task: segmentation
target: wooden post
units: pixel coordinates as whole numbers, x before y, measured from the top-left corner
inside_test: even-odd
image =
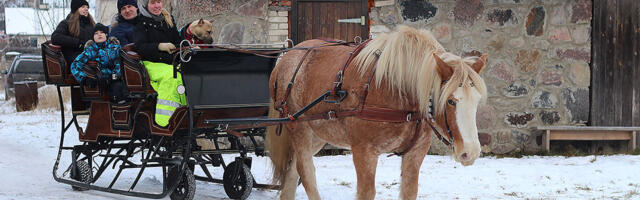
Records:
[[[550,131],[552,130],[546,130],[545,133],[544,142],[544,146],[547,152],[550,152]]]
[[[636,150],[635,149],[637,146],[637,131],[631,131],[632,137],[630,138],[632,138],[629,144],[630,146],[630,151]]]

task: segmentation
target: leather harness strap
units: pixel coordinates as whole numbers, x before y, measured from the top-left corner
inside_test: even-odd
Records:
[[[369,68],[369,75],[367,81],[362,87],[362,94],[360,98],[358,106],[353,110],[343,111],[329,111],[325,113],[293,117],[290,113],[286,102],[291,92],[292,86],[298,71],[301,67],[304,61],[313,49],[331,45],[321,45],[308,48],[298,65],[291,80],[287,86],[284,97],[281,101],[276,103],[276,98],[274,94],[274,106],[280,113],[281,118],[285,116],[292,120],[287,124],[293,129],[292,123],[301,121],[320,120],[318,119],[330,120],[347,117],[357,117],[364,120],[383,122],[401,123],[412,122],[416,122],[415,132],[410,142],[402,152],[395,152],[389,156],[396,155],[401,156],[413,149],[420,135],[420,125],[422,121],[426,122],[436,135],[445,145],[450,146],[452,143],[445,139],[435,127],[435,120],[431,114],[424,116],[420,111],[404,111],[387,108],[371,107],[365,106],[371,82],[375,74],[375,66],[381,54],[380,49],[375,52],[376,57]],[[336,76],[336,80],[330,92],[330,96],[336,95],[341,89],[344,72],[347,66],[349,66],[354,57],[357,56],[370,40],[367,40],[358,46],[351,54]],[[281,123],[278,128],[278,136],[282,128]]]

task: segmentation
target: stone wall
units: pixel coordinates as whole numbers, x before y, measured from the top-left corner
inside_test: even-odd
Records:
[[[254,44],[269,44],[277,42],[282,43],[288,36],[288,7],[284,7],[277,5],[268,0],[219,0],[215,1],[205,0],[174,0],[171,4],[171,10],[180,28],[191,22],[201,18],[211,20],[213,24],[213,37],[215,43]]]
[[[590,58],[591,0],[552,1],[546,0],[386,0],[376,2],[370,12],[372,36],[391,30],[397,25],[403,24],[419,28],[429,29],[448,51],[461,55],[479,55],[480,52],[489,54],[488,63],[482,75],[488,86],[488,97],[485,103],[478,108],[477,122],[484,153],[506,154],[517,149],[527,152],[536,152],[541,150],[541,132],[534,130],[537,125],[579,125],[587,122],[589,114]],[[433,152],[438,153],[447,152],[440,141],[434,141]]]

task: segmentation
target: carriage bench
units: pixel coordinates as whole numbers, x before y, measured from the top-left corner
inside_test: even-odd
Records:
[[[640,131],[640,127],[624,127],[602,126],[538,126],[537,129],[545,131],[543,135],[543,146],[548,152],[550,148],[550,141],[553,140],[625,140],[629,141],[629,150],[632,151],[637,147],[637,136]]]

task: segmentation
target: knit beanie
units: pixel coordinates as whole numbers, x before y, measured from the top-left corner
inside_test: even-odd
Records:
[[[71,3],[71,13],[75,13],[78,9],[84,5],[85,5],[89,6],[88,2],[85,0],[72,0]]]
[[[109,32],[109,28],[104,25],[100,23],[98,23],[94,26],[94,30],[93,32],[95,35],[95,32],[100,31],[101,31],[106,34],[110,33]]]
[[[118,0],[117,4],[118,12],[120,12],[122,8],[123,7],[127,5],[131,5],[137,8],[138,6],[136,0]]]

